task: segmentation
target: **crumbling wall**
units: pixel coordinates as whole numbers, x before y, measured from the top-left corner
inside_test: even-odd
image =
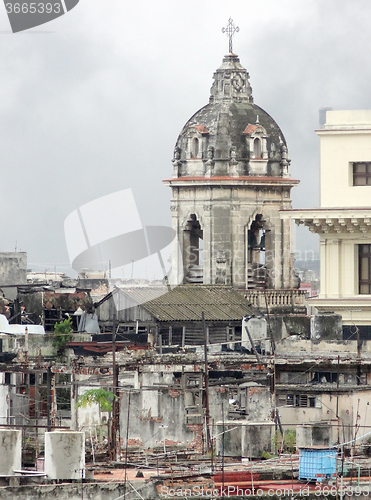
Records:
[[[201,451],[204,441],[204,428],[205,410],[202,398],[202,389],[189,387],[184,390],[179,388],[164,388],[165,381],[169,383],[169,373],[143,373],[141,376],[142,390],[130,389],[129,432],[129,448],[161,448],[165,447],[190,448]],[[229,403],[229,395],[226,387],[209,387],[210,429],[213,423],[223,418],[222,409],[224,412],[224,418],[228,419]],[[129,391],[125,390],[122,396],[120,408],[120,421],[121,437],[126,436],[128,416]],[[126,446],[126,437],[121,439],[122,446]]]
[[[247,419],[250,421],[262,421],[270,419],[272,410],[270,388],[266,387],[248,387],[247,390],[247,410],[248,414]]]
[[[318,343],[322,340],[331,340],[342,341],[343,337],[342,316],[338,314],[328,313],[323,313],[311,316],[310,322],[311,334],[311,339],[313,343]]]
[[[7,419],[9,407],[9,386],[5,384],[5,373],[0,373],[0,382],[1,380],[0,389],[0,425],[7,424]]]
[[[296,335],[307,340],[310,336],[310,317],[306,315],[302,314],[295,314],[279,315],[275,315],[270,315],[268,323],[268,332],[271,331],[274,339],[277,342],[292,335]]]
[[[126,492],[126,500],[132,500],[138,497],[136,493],[120,482],[119,483],[110,481],[103,483],[89,483],[81,484],[81,482],[75,483],[52,484],[40,485],[27,485],[15,487],[2,487],[0,493],[0,500],[33,500],[37,499],[50,500],[80,500],[84,498],[92,500],[116,500],[123,497]],[[160,498],[153,483],[145,484],[136,482],[135,487],[140,490],[141,495],[144,500],[152,500]]]
[[[37,291],[31,290],[29,291],[20,292],[18,296],[19,300],[21,306],[25,307],[25,311],[30,315],[29,317],[31,321],[35,324],[42,324],[43,322],[44,307],[43,302],[43,291]],[[19,318],[17,318],[17,322],[19,322]]]
[[[148,410],[148,402],[146,392],[144,394],[139,391],[131,390],[130,395],[129,426],[129,447],[138,446],[145,449],[167,446],[172,446],[187,447],[196,437],[197,432],[192,428],[192,424],[187,425],[184,398],[184,392],[180,390],[168,389],[162,389],[159,395],[160,410],[158,416],[152,416]],[[126,436],[128,417],[128,412],[129,392],[127,391],[122,394],[120,413],[120,422],[121,436]],[[122,438],[122,445],[126,447],[126,438]]]
[[[322,354],[327,353],[357,353],[357,341],[350,340],[338,342],[339,341],[322,341],[318,343],[315,343],[309,340],[303,340],[299,337],[295,336],[291,336],[291,337],[284,339],[276,345],[276,354],[285,355],[289,352],[301,352],[306,353],[310,352]],[[362,351],[368,350],[366,345]]]
[[[27,284],[27,252],[0,252],[0,289],[2,285],[12,285]],[[5,287],[3,291],[6,298],[14,301],[18,293],[16,288],[11,288]]]
[[[265,423],[257,422],[255,423],[244,421],[233,422],[235,421],[217,422],[217,442],[216,449],[218,455],[223,455],[227,457],[233,457],[262,458],[262,454],[266,452],[270,453],[272,446],[272,437],[274,430],[274,422]]]
[[[228,419],[229,407],[229,393],[227,388],[222,386],[220,387],[209,387],[209,397],[210,419],[215,422],[223,419]]]
[[[297,448],[309,446],[329,446],[333,444],[333,439],[331,426],[331,422],[324,422],[322,423],[315,423],[311,425],[298,425],[296,428],[296,446]]]

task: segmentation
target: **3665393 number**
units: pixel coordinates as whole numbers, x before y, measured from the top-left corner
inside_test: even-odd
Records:
[[[58,14],[61,12],[61,3],[42,3],[32,2],[30,3],[6,3],[6,9],[8,14],[29,13],[33,14],[36,13],[42,14],[45,13],[49,14],[53,13]]]

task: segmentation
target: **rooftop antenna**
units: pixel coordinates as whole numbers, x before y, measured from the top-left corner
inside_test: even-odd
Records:
[[[232,39],[235,33],[239,31],[239,27],[236,27],[231,17],[230,17],[226,28],[222,28],[222,32],[226,34],[229,39],[229,53],[232,54],[233,52],[233,46]]]

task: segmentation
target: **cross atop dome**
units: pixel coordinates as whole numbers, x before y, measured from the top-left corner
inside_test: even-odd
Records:
[[[229,53],[232,54],[233,52],[233,45],[232,41],[233,37],[236,32],[239,32],[239,27],[236,27],[231,17],[230,17],[226,28],[222,28],[222,32],[226,34],[229,39]]]

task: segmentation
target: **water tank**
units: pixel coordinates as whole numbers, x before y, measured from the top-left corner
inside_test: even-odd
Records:
[[[15,470],[21,470],[21,457],[22,435],[22,431],[13,429],[0,429],[0,475],[13,475]]]
[[[49,479],[81,479],[85,474],[85,433],[72,431],[54,431],[45,433],[45,472]]]

